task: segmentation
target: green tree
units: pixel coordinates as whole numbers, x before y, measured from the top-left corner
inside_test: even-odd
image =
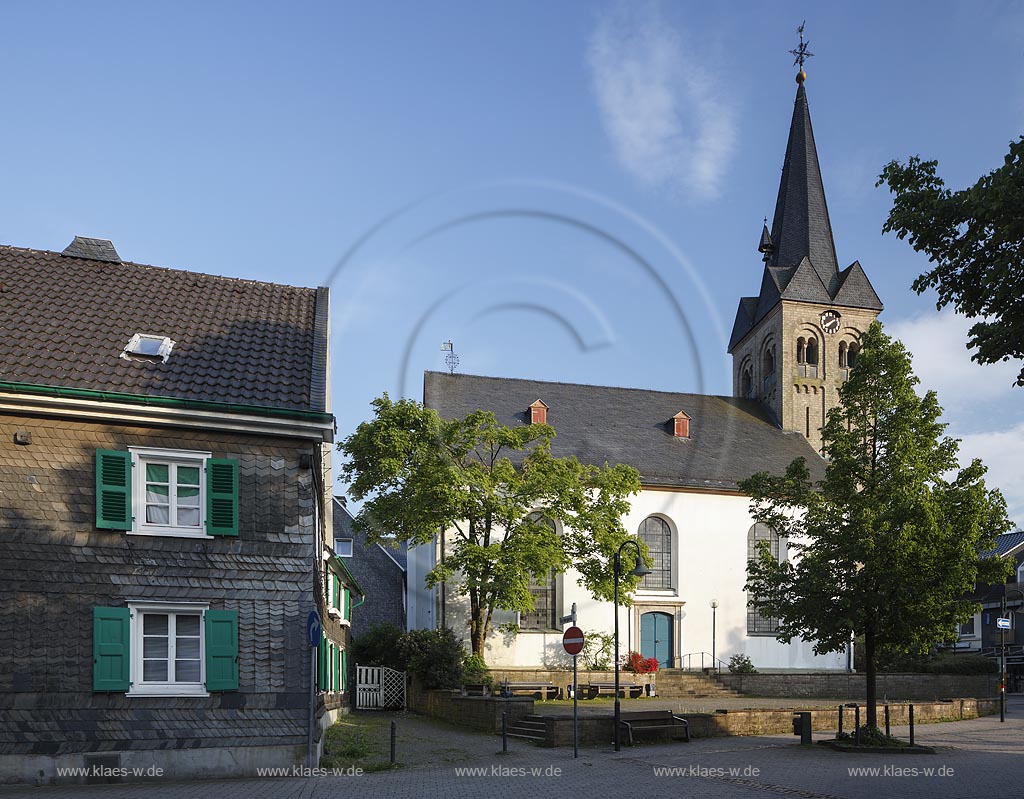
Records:
[[[951,192],[937,174],[938,161],[922,161],[919,156],[911,157],[905,165],[894,160],[884,167],[877,185],[886,184],[894,195],[894,203],[882,232],[895,232],[900,239],[908,237],[914,249],[927,255],[934,266],[914,280],[913,287],[919,294],[932,287],[938,292],[937,309],[952,304],[956,311],[976,321],[971,328],[968,347],[976,350],[971,359],[983,364],[1024,358],[1024,213],[1024,137],[1011,144],[1003,166],[980,178],[971,188]],[[1017,386],[1024,386],[1024,367],[1017,377]]]
[[[879,653],[923,652],[936,642],[955,640],[955,625],[975,612],[975,605],[964,599],[978,579],[999,583],[1010,565],[1000,558],[980,558],[981,553],[994,547],[995,536],[1011,528],[1002,494],[984,486],[985,468],[979,460],[957,470],[958,441],[944,435],[945,426],[934,391],[918,396],[909,354],[875,322],[861,338],[861,354],[823,428],[824,479],[812,485],[806,461],[797,458],[782,477],[761,472],[740,484],[751,499],[752,516],[788,539],[793,558],[778,563],[764,547],[760,558],[749,563],[746,587],[758,612],[779,619],[778,639],[787,642],[797,637],[814,643],[815,653],[841,652],[855,636],[863,636],[867,691],[867,725],[876,726],[876,673]]]
[[[461,419],[443,420],[436,412],[410,400],[391,401],[386,394],[374,401],[375,418],[362,424],[338,447],[349,459],[341,470],[353,499],[366,500],[355,520],[356,528],[375,540],[389,534],[413,545],[431,543],[441,531],[448,531],[444,557],[427,576],[428,588],[457,577],[457,591],[469,598],[472,652],[482,657],[494,610],[532,611],[530,577],[564,572],[570,565],[581,573],[581,583],[597,598],[612,599],[612,577],[609,561],[621,542],[628,538],[620,518],[630,509],[627,497],[639,491],[639,475],[632,467],[621,465],[597,467],[550,455],[550,443],[555,431],[547,425],[501,426],[491,412],[476,411]],[[559,520],[564,528],[559,536],[546,519]],[[622,582],[626,593],[635,588],[635,577]]]

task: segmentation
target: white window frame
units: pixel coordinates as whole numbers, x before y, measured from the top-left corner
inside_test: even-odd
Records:
[[[213,539],[206,531],[207,477],[207,462],[212,456],[211,452],[178,450],[144,447],[130,447],[132,475],[132,494],[133,520],[130,534]],[[199,468],[199,523],[197,527],[153,524],[146,522],[146,463],[160,463]],[[172,509],[174,507],[173,497],[169,490],[168,498]],[[169,485],[174,485],[173,479]]]
[[[130,616],[130,688],[126,696],[168,697],[181,696],[209,697],[205,684],[205,668],[206,664],[205,647],[205,613],[209,608],[209,603],[187,603],[129,602]],[[199,615],[199,648],[200,678],[196,683],[160,682],[143,683],[143,629],[142,616],[147,613],[166,615]],[[169,666],[174,657],[174,642],[169,626],[168,649]]]
[[[165,336],[149,334],[135,333],[124,348],[121,357],[127,359],[133,355],[145,358],[160,358],[163,363],[167,361],[176,342]],[[156,343],[157,353],[149,353],[139,351],[143,343]]]
[[[334,539],[334,544],[335,554],[341,557],[351,558],[353,555],[354,547],[353,538],[340,537]],[[345,551],[338,545],[347,543],[347,551]]]
[[[957,625],[957,629],[958,639],[964,641],[974,641],[980,639],[982,626],[981,613],[979,612],[972,616],[974,633],[964,634],[962,631],[963,622]]]

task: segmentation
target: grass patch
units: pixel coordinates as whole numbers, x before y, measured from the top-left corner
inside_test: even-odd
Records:
[[[390,728],[387,719],[378,716],[350,714],[340,718],[337,722],[325,731],[324,753],[320,761],[320,767],[330,769],[344,769],[355,766],[366,772],[371,772],[387,770],[393,767],[390,763]]]

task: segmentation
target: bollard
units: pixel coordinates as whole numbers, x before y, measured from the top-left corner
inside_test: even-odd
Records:
[[[507,720],[507,712],[503,710],[502,715],[502,753],[508,753],[508,739],[507,735],[508,731]]]
[[[841,703],[838,707],[838,728],[837,737],[841,737],[843,733],[843,706]]]
[[[855,712],[855,732],[854,734],[855,744],[859,745],[860,741],[860,710],[859,704],[854,706]]]
[[[392,719],[390,727],[390,763],[395,766],[396,763],[396,722]]]
[[[890,708],[887,703],[884,707],[884,715],[885,733],[886,737],[890,737]]]
[[[913,746],[914,744],[914,705],[910,703],[909,708],[909,725],[910,745]]]

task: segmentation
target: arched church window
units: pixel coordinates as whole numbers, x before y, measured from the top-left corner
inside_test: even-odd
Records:
[[[848,349],[847,356],[847,364],[848,368],[852,368],[856,365],[856,361],[859,353],[859,345],[855,343],[851,343]]]
[[[847,354],[848,346],[846,342],[840,342],[838,349],[838,366],[841,368],[847,368]]]
[[[519,626],[521,630],[546,630],[558,629],[557,586],[557,574],[550,568],[547,573],[541,576],[531,575],[528,586],[529,591],[533,599],[533,610],[528,612],[521,612]],[[530,521],[543,524],[550,529],[553,533],[557,534],[557,526],[554,521],[536,512],[530,515]]]
[[[763,357],[763,388],[766,393],[776,384],[774,346],[769,346],[764,350]]]
[[[776,531],[764,524],[755,524],[748,531],[748,549],[747,556],[748,562],[759,559],[761,555],[761,542],[767,542],[771,556],[778,561],[782,555],[781,539]],[[748,605],[747,612],[747,634],[762,635],[774,635],[778,629],[779,624],[778,619],[762,615],[752,606]],[[748,592],[748,600],[753,597]]]
[[[655,516],[650,516],[641,523],[639,530],[639,538],[647,546],[648,550],[654,561],[651,573],[642,578],[639,584],[640,589],[672,589],[672,537],[670,525],[662,518]]]
[[[753,375],[752,366],[748,363],[743,367],[741,379],[741,396],[744,398],[753,398]]]
[[[817,339],[811,338],[807,340],[806,349],[806,361],[808,365],[817,365],[818,361],[818,348]]]
[[[797,365],[805,363],[805,341],[803,337],[797,339],[796,356]]]

